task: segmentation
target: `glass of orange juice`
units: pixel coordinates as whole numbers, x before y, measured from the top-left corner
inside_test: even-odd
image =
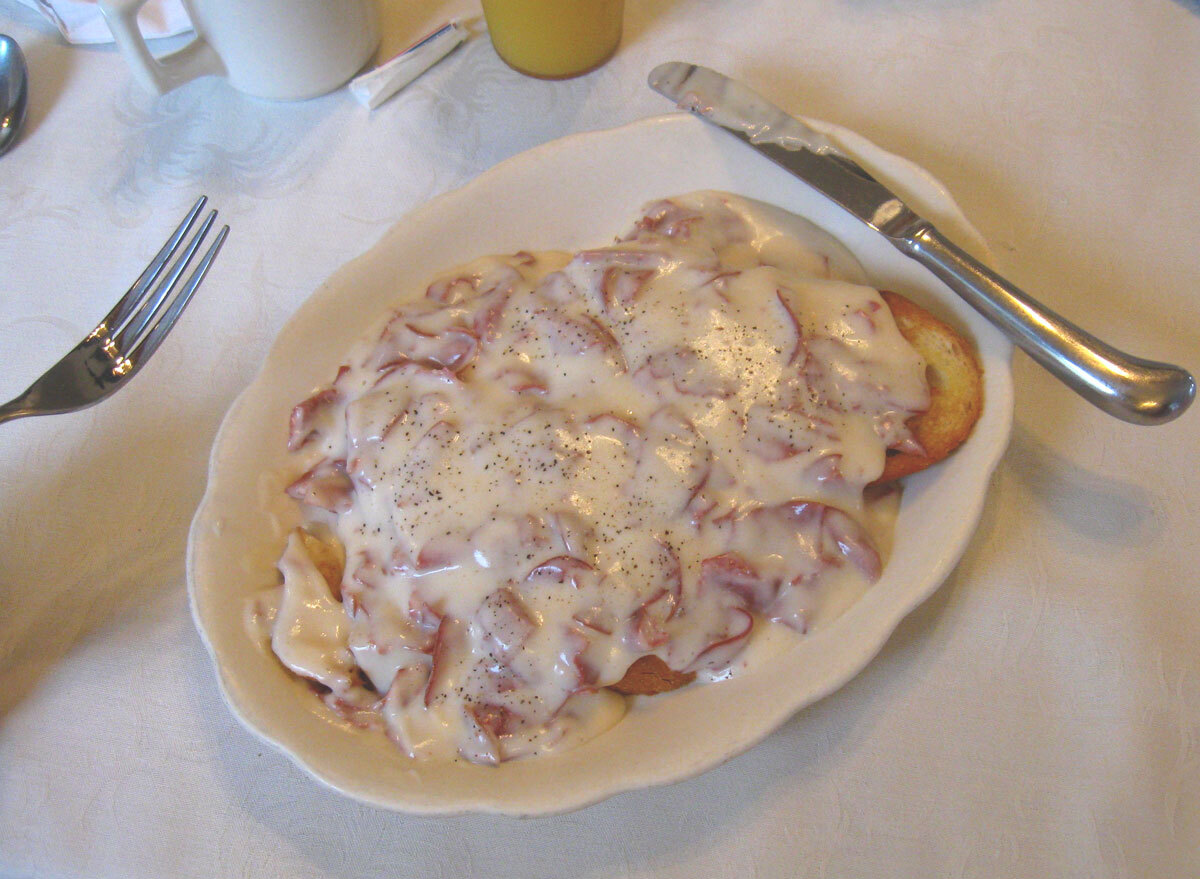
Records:
[[[500,57],[510,66],[522,73],[539,78],[560,79],[577,76],[599,67],[613,55],[621,38],[624,0],[481,0],[492,43]]]

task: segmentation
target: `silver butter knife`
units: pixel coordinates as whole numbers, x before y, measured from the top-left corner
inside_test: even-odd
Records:
[[[1163,424],[1181,415],[1196,396],[1193,375],[1177,366],[1132,357],[1107,344],[1051,311],[965,253],[820,133],[779,109],[745,86],[711,69],[681,62],[665,62],[649,74],[649,86],[689,111],[728,131],[811,186],[886,237],[902,253],[920,263],[999,328],[1018,346],[1073,390],[1105,412],[1130,423],[1146,425]]]

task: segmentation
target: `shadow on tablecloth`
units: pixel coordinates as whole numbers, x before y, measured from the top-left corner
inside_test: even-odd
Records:
[[[800,713],[756,748],[698,777],[672,785],[627,793],[570,814],[534,819],[493,817],[423,818],[395,814],[356,803],[322,787],[283,757],[242,730],[227,738],[216,725],[204,724],[228,807],[235,813],[223,819],[251,829],[248,835],[265,841],[263,849],[237,852],[224,867],[273,875],[277,863],[309,863],[313,876],[358,877],[398,871],[405,875],[471,876],[572,879],[602,879],[694,861],[732,836],[758,832],[764,812],[773,809],[783,789],[809,787],[816,797],[835,771],[854,759],[880,718],[896,700],[906,700],[912,682],[921,680],[944,646],[945,637],[931,637],[959,588],[956,575],[902,623],[875,661],[845,688]],[[198,710],[219,701],[210,668],[197,657]],[[984,540],[990,527],[985,519],[980,531]],[[840,820],[833,813],[820,820]]]
[[[133,387],[96,407],[76,413],[8,423],[0,442],[40,446],[25,451],[27,465],[5,474],[0,529],[4,546],[0,563],[0,721],[79,643],[96,631],[120,640],[146,607],[167,595],[183,593],[185,552],[190,518],[204,490],[208,449],[216,423],[216,410],[204,415],[191,409],[194,400],[165,398],[159,393],[168,356],[160,355],[163,363],[147,365]],[[79,436],[104,437],[94,442],[79,442]],[[146,406],[153,399],[163,408]],[[45,466],[48,458],[58,469]]]
[[[994,481],[992,495],[966,553],[947,583],[902,623],[874,661],[844,688],[804,710],[754,749],[698,777],[674,785],[627,793],[567,815],[525,820],[492,817],[418,818],[384,812],[350,801],[312,781],[286,759],[244,734],[220,740],[216,728],[210,728],[220,784],[234,813],[225,819],[253,828],[249,836],[266,841],[249,867],[272,873],[275,862],[310,865],[313,875],[353,878],[397,870],[407,875],[596,879],[653,872],[686,873],[690,864],[720,860],[722,850],[743,852],[727,865],[731,874],[753,875],[755,868],[744,853],[755,848],[752,837],[782,825],[809,839],[855,821],[855,796],[870,797],[878,784],[868,777],[849,790],[838,783],[869,758],[879,735],[895,736],[911,724],[941,726],[937,710],[942,689],[1002,674],[1020,653],[1020,640],[1007,637],[1004,591],[1026,593],[1031,584],[1006,582],[998,573],[1030,518],[1011,514],[1023,504],[1045,505],[1039,516],[1084,540],[1105,539],[1120,531],[1135,539],[1148,528],[1148,508],[1139,501],[1121,502],[1129,486],[1113,484],[1061,458],[1018,425],[1010,452]],[[800,790],[815,812],[780,817],[776,812]],[[964,649],[974,656],[974,669],[947,669],[946,657]],[[1096,505],[1117,508],[1105,525],[1087,514]],[[981,630],[1000,629],[1003,635],[980,644]],[[244,849],[226,866],[246,869]],[[1068,483],[1073,492],[1070,505],[1056,500]],[[971,722],[987,722],[986,706]],[[899,803],[898,823],[907,820]]]

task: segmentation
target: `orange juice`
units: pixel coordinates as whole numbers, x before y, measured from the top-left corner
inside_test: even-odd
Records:
[[[481,0],[492,43],[500,57],[514,69],[531,76],[555,79],[576,76],[596,68],[609,59],[616,49],[621,37],[624,0]]]

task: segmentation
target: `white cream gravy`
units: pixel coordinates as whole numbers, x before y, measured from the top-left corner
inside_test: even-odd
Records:
[[[876,289],[833,277],[829,257],[788,234],[751,203],[727,194],[702,191],[649,205],[630,232],[610,246],[575,253],[523,253],[479,259],[433,282],[422,300],[401,307],[353,350],[334,381],[295,408],[289,441],[306,470],[288,492],[328,520],[345,553],[344,574],[332,590],[296,535],[279,561],[284,586],[263,611],[276,655],[289,669],[321,686],[328,703],[355,717],[373,718],[411,756],[495,763],[577,743],[618,721],[626,700],[608,690],[638,657],[655,654],[676,670],[724,678],[756,626],[773,619],[802,633],[852,603],[877,578],[882,563],[863,500],[863,489],[880,475],[887,448],[912,448],[906,420],[929,405],[923,362],[901,336]]]

